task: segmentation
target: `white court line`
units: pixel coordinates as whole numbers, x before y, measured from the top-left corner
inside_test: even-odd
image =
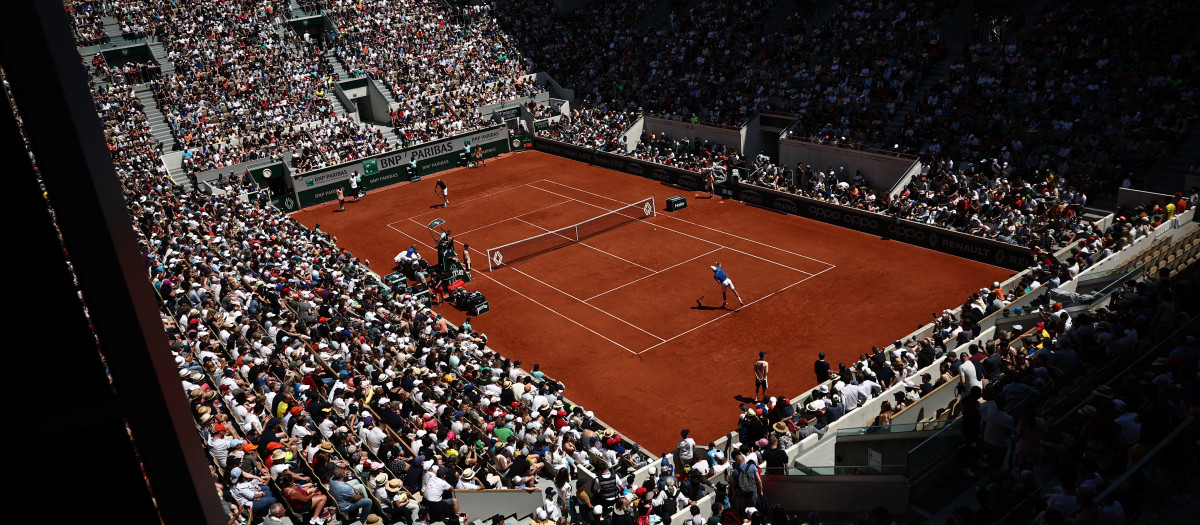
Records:
[[[588,298],[584,301],[589,301],[596,298],[637,282],[666,271],[676,267],[706,256],[723,249],[724,248],[719,247],[710,251],[692,258],[673,265],[656,272],[644,276],[616,287]]]
[[[836,265],[814,258],[777,247],[751,239],[727,232],[701,224],[696,223],[670,215],[665,216],[675,220],[714,231],[729,236],[777,250],[786,253],[831,266],[836,268]],[[540,182],[544,181],[553,183],[568,188],[616,202],[621,202],[608,196],[591,192],[555,181],[547,179],[542,179],[534,182]]]
[[[520,220],[519,218],[523,216],[528,215],[554,207],[571,202],[571,200],[566,200],[561,202],[518,215],[469,230],[460,233],[456,236],[460,237],[469,233],[474,232],[479,230],[515,219]]]
[[[539,306],[565,319],[634,355],[640,355],[651,350],[726,317],[734,312],[729,312],[667,339],[652,334],[616,316],[562,291],[513,267],[513,270],[569,297],[591,307],[657,339],[661,342],[637,352],[586,326],[572,318],[559,312],[503,283],[485,272],[479,272],[478,275],[488,278],[503,287]],[[831,266],[814,274],[797,269],[705,239],[688,234],[660,225],[666,230],[716,246],[717,248],[707,253],[664,269],[665,270],[710,254],[723,248],[759,259],[807,275],[807,277],[769,294],[744,305],[743,308],[767,299],[836,267],[835,265],[750,239],[746,239],[723,231],[676,218],[678,220],[724,234],[814,261]],[[534,186],[531,183],[499,191],[470,200],[476,200],[526,186],[589,206],[604,210],[603,207],[541,188]],[[584,190],[546,179],[542,179],[534,182],[549,182],[618,203],[628,205],[616,199]],[[433,247],[428,243],[396,228],[392,225],[400,220],[386,225],[390,228],[405,236],[410,238],[427,247]],[[420,226],[426,226],[412,219],[432,212],[426,212],[408,218]],[[478,249],[472,249],[485,258],[487,253]],[[650,276],[648,275],[621,286],[622,287]],[[539,226],[533,226],[546,230]]]
[[[528,186],[532,183],[528,183],[523,185],[513,187],[461,201],[457,204],[463,204],[486,198],[492,196]],[[386,225],[390,227],[393,224],[407,220],[412,220],[416,217],[430,214],[435,212],[426,211],[426,212],[419,213],[406,218],[391,222]]]
[[[493,281],[497,284],[557,315],[615,345],[629,352],[634,355],[638,355],[636,352],[623,345],[569,317],[520,292],[505,284],[493,277],[482,272],[477,272],[477,276],[485,277]],[[423,241],[396,228],[389,224],[388,227],[418,242],[427,247],[432,247]],[[654,335],[655,338],[662,339]]]
[[[791,267],[770,259],[766,258],[712,241],[673,229],[657,223],[655,226],[680,235],[694,239],[757,259],[806,275],[815,275],[810,272]],[[531,186],[531,188],[540,190],[545,192],[572,200],[579,203],[601,209],[605,209],[603,207],[537,187]],[[654,216],[662,216],[660,213]]]
[[[656,273],[658,271],[653,269],[628,260],[615,255],[590,245],[581,241],[576,241],[576,243],[599,252],[610,256],[614,258],[632,265],[640,267],[648,271]],[[551,230],[524,220],[518,217],[514,217],[515,220],[528,224],[547,232],[551,232]],[[576,235],[578,238],[578,233],[576,230]]]
[[[652,349],[667,343],[723,318],[735,313],[733,310],[674,336],[664,340],[641,351],[634,355],[640,355]],[[815,274],[810,275],[794,283],[744,305],[738,308],[739,310],[750,306],[778,294],[834,268],[830,267]]]
[[[605,310],[590,304],[572,295],[538,279],[514,267],[509,267],[510,269],[527,277],[564,295],[592,308],[644,333],[661,341],[665,341],[663,338],[649,332],[617,316],[610,313]]]

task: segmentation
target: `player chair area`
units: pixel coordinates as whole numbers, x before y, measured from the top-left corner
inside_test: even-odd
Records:
[[[484,301],[462,290],[463,284],[475,276],[474,288],[501,287],[568,322],[577,325],[632,355],[640,355],[712,324],[833,269],[833,265],[794,252],[659,212],[654,196],[628,203],[546,178],[490,193],[387,224],[390,229],[401,233],[426,249],[435,248],[438,262],[431,270],[443,276],[444,294],[458,293],[463,300]],[[409,279],[422,277],[422,261],[403,251],[396,257]],[[472,276],[462,261],[473,257],[480,263]],[[719,264],[729,277],[714,281],[713,268]],[[723,291],[729,291],[729,303],[722,300]]]

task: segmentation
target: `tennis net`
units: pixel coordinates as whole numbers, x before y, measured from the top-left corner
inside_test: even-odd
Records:
[[[560,248],[581,241],[598,234],[637,220],[642,220],[654,216],[656,210],[653,196],[585,221],[514,242],[488,249],[487,254],[489,271],[496,269],[522,259]]]

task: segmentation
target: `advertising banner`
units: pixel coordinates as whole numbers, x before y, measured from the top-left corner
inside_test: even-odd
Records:
[[[1030,260],[1029,249],[938,227],[922,224],[877,213],[852,208],[745,184],[740,184],[735,197],[744,202],[890,239],[989,264],[1019,271],[1027,268]]]
[[[508,130],[504,125],[489,128],[404,149],[381,154],[318,171],[313,171],[300,175],[295,182],[300,207],[307,207],[336,199],[336,189],[340,186],[349,198],[349,177],[356,172],[362,175],[362,184],[365,189],[372,190],[410,180],[414,175],[411,171],[410,161],[415,161],[419,175],[423,176],[460,166],[459,153],[465,151],[465,141],[470,140],[472,149],[481,148],[485,158],[509,152]]]
[[[1030,260],[1029,249],[937,227],[785,193],[734,181],[730,178],[724,187],[732,189],[732,197],[746,203],[827,223],[977,261],[1018,271],[1026,269]],[[690,190],[703,189],[703,177],[697,173],[538,137],[533,140],[533,149],[558,156],[656,180]]]
[[[700,189],[703,183],[699,174],[689,171],[640,160],[624,156],[542,138],[536,136],[533,140],[533,149],[575,160],[675,185],[688,189]]]

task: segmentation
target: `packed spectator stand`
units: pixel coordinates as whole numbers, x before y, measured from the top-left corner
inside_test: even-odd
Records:
[[[213,474],[232,516],[273,515],[287,511],[315,523],[334,518],[340,505],[342,522],[367,521],[371,510],[386,516],[389,523],[429,515],[436,519],[458,519],[432,492],[448,478],[457,489],[512,488],[539,491],[537,473],[543,485],[575,478],[576,463],[602,458],[622,473],[645,464],[646,456],[582,408],[563,401],[562,387],[537,368],[527,374],[486,347],[486,336],[464,327],[452,330],[441,317],[409,297],[391,296],[360,262],[319,231],[311,231],[259,202],[242,202],[235,197],[249,187],[237,174],[214,185],[222,191],[210,194],[173,185],[160,161],[161,147],[149,133],[142,106],[127,83],[115,83],[92,90],[129,200],[130,214],[142,235],[147,264],[164,305],[163,322],[173,340],[182,379],[213,461]],[[344,483],[372,505],[346,504],[339,491]],[[286,265],[273,262],[284,252],[291,257]]]
[[[137,226],[187,392],[231,516],[287,513],[309,522],[344,521],[478,520],[488,516],[461,517],[442,488],[538,490],[552,483],[548,498],[571,523],[591,520],[565,503],[579,496],[579,469],[601,465],[627,476],[651,459],[562,396],[564,387],[536,369],[529,374],[488,347],[485,335],[452,326],[411,298],[391,295],[336,241],[267,207],[172,186],[132,83],[144,78],[95,69],[108,80],[92,91]],[[875,420],[881,428],[928,389],[962,383],[965,397],[943,413],[980,426],[975,446],[991,479],[978,508],[958,511],[958,523],[994,517],[1031,498],[1027,508],[1067,516],[1118,512],[1111,501],[1090,500],[1138,454],[1144,454],[1195,409],[1196,342],[1176,329],[1191,321],[1195,287],[1172,276],[1182,265],[1127,287],[1103,310],[1067,317],[1049,303],[1041,327],[981,340],[972,327],[1037,289],[1054,289],[1172,220],[1164,205],[1119,211],[1109,227],[1082,221],[1083,192],[1114,181],[1093,176],[1115,136],[1125,140],[1124,164],[1135,165],[1159,153],[1146,139],[1171,141],[1190,126],[1189,118],[1139,113],[1146,100],[1168,100],[1180,114],[1195,113],[1192,97],[1171,78],[1143,71],[1151,88],[1105,107],[1103,121],[1077,125],[1054,106],[1028,113],[1058,134],[1052,148],[995,141],[1002,125],[952,121],[957,98],[982,71],[1028,67],[1011,49],[976,46],[906,123],[905,144],[929,152],[926,172],[894,200],[849,174],[746,158],[729,146],[646,134],[628,155],[688,170],[741,168],[757,184],[1032,247],[1035,270],[1006,290],[983,289],[957,312],[944,312],[928,337],[866,354],[804,400],[765,402],[739,417],[740,453],[707,455],[687,468],[713,475],[652,476],[646,491],[630,485],[615,506],[629,512],[683,510],[708,492],[737,502],[732,485],[719,487],[718,476],[808,438],[878,395],[900,394]],[[578,29],[612,31],[605,23],[643,15],[641,2],[547,17],[560,31],[519,33],[545,55],[524,58],[503,28],[548,22],[529,11],[497,19],[438,3],[302,3],[306,12],[326,12],[343,31],[312,44],[276,31],[285,3],[241,1],[233,11],[194,1],[166,7],[140,2],[112,2],[127,35],[161,37],[177,70],[174,76],[150,81],[193,172],[293,151],[302,172],[393,148],[379,131],[334,113],[323,95],[332,82],[325,52],[353,71],[380,80],[404,103],[392,123],[408,144],[424,142],[482,126],[473,107],[530,95],[540,89],[521,77],[541,64],[590,95],[544,135],[625,155],[625,129],[644,112],[735,123],[763,107],[802,112],[803,132],[877,141],[883,125],[943,50],[926,46],[946,5],[890,4],[884,17],[865,3],[847,2],[824,28],[778,40],[750,38],[770,2],[717,2],[711,8],[673,16],[669,27],[646,35],[631,28],[614,31],[612,52]],[[1078,419],[1063,413],[1050,426],[1029,398],[1049,400],[1110,356],[1130,354],[1140,341],[1174,344],[1145,380],[1132,373],[1088,400]],[[840,30],[894,42],[888,58],[857,53],[823,64],[839,41]],[[993,366],[976,393],[947,354],[972,343]],[[70,2],[78,45],[101,41],[97,2]],[[735,61],[691,49],[666,58],[690,39],[728,37],[741,56]],[[1047,31],[1020,48],[1072,49],[1095,43]],[[1130,440],[1127,415],[1149,413],[1155,433]],[[1078,13],[1052,2],[1041,26],[1068,25]],[[712,21],[737,16],[750,22],[724,35],[702,34]],[[766,65],[778,52],[790,57],[794,86]],[[639,49],[606,70],[572,56],[618,56]],[[1029,94],[1018,83],[977,116]],[[1122,71],[1149,63],[1133,52],[1107,67]],[[1048,477],[1032,468],[1049,452],[1061,457]],[[1170,6],[1152,4],[1144,23],[1162,22]],[[413,56],[464,56],[432,68]],[[749,89],[768,77],[781,79],[764,94]],[[754,64],[744,75],[722,69],[741,60]],[[934,381],[916,373],[931,366],[947,368]],[[420,33],[402,32],[381,22],[402,20]],[[1014,445],[1009,473],[997,449]],[[1179,246],[1195,258],[1195,235]],[[1061,262],[1050,254],[1067,245],[1074,247]],[[899,13],[922,22],[897,28]],[[1166,69],[1192,67],[1183,59],[1167,61]],[[244,189],[245,181],[227,181],[225,191]],[[689,60],[715,68],[690,72]],[[1163,48],[1161,42],[1147,41],[1143,53]],[[957,149],[939,130],[961,137]],[[1052,53],[1042,63],[1067,60]]]
[[[1110,192],[1129,172],[1145,170],[1182,138],[1196,121],[1195,53],[1183,53],[1189,25],[1196,23],[1196,12],[1183,4],[1171,2],[1112,2],[1087,11],[1069,2],[1048,2],[1022,42],[972,41],[946,77],[937,82],[913,112],[905,117],[904,127],[894,140],[904,151],[942,153],[963,159],[997,157],[1002,161],[1077,178],[1076,186],[1083,192]],[[1131,40],[1123,35],[1140,35]]]

